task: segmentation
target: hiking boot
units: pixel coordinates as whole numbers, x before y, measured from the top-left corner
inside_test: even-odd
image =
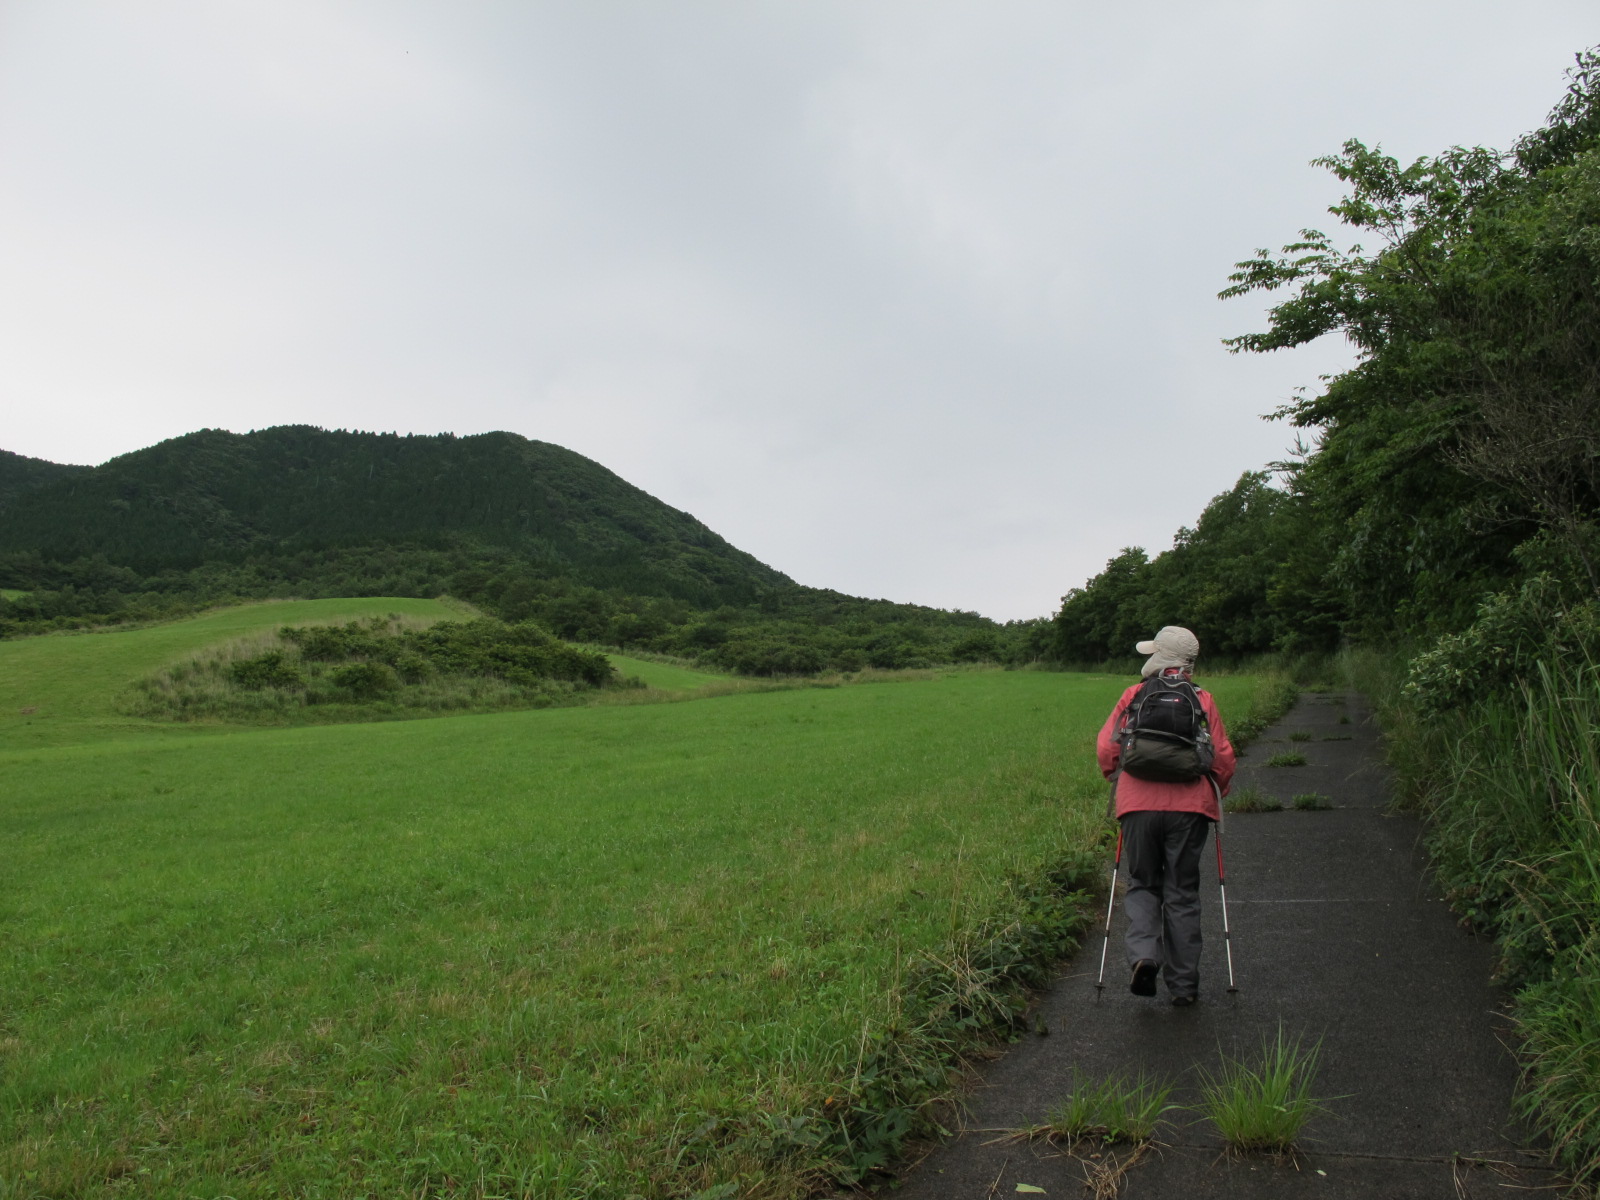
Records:
[[[1193,1006],[1197,1001],[1198,997],[1194,994],[1181,995],[1173,996],[1170,1003],[1175,1007],[1186,1007]]]
[[[1129,992],[1135,995],[1148,997],[1156,995],[1156,980],[1159,969],[1157,964],[1150,960],[1140,960],[1133,966]]]

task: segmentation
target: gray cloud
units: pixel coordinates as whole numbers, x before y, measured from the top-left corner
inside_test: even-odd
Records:
[[[1347,358],[1338,344],[1267,359],[1230,359],[1217,339],[1260,324],[1260,305],[1214,300],[1233,261],[1319,220],[1338,188],[1306,161],[1358,135],[1408,157],[1460,142],[1502,144],[1542,121],[1574,51],[1597,37],[1590,3],[1502,3],[796,4],[153,2],[134,6],[54,0],[10,0],[0,16],[0,447],[63,461],[96,461],[204,425],[243,429],[287,422],[422,432],[510,429],[585,452],[806,583],[1011,617],[1041,614],[1125,543],[1160,547],[1210,496],[1286,449],[1292,431],[1255,419]]]

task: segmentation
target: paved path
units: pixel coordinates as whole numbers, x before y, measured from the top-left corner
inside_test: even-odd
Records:
[[[968,1103],[964,1130],[905,1175],[899,1200],[977,1200],[1014,1195],[1020,1182],[1059,1197],[1085,1196],[1085,1164],[1044,1143],[999,1143],[1000,1131],[1036,1124],[1069,1089],[1074,1071],[1093,1077],[1144,1067],[1178,1083],[1177,1103],[1197,1099],[1196,1068],[1213,1067],[1220,1049],[1246,1056],[1278,1028],[1323,1045],[1316,1095],[1339,1098],[1307,1126],[1298,1163],[1229,1159],[1209,1124],[1186,1112],[1158,1135],[1165,1146],[1128,1169],[1119,1194],[1132,1200],[1319,1196],[1430,1200],[1513,1195],[1507,1186],[1540,1187],[1558,1182],[1525,1145],[1508,1112],[1515,1079],[1502,993],[1491,986],[1492,948],[1461,930],[1424,875],[1418,822],[1388,812],[1389,792],[1370,715],[1357,696],[1309,695],[1242,760],[1239,781],[1284,799],[1311,790],[1332,797],[1334,809],[1230,815],[1223,830],[1239,993],[1227,996],[1213,852],[1206,850],[1206,939],[1201,1004],[1184,1010],[1128,994],[1116,921],[1104,996],[1097,1003],[1093,986],[1101,939],[1096,935],[1040,1002],[1050,1036],[1030,1036],[988,1067]],[[1301,748],[1310,762],[1300,768],[1265,768],[1271,753]]]

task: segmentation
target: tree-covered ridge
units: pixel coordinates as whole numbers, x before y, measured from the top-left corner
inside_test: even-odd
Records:
[[[1600,594],[1600,59],[1586,53],[1549,122],[1507,151],[1457,147],[1406,166],[1357,140],[1319,161],[1351,188],[1332,213],[1375,244],[1339,249],[1330,236],[1310,228],[1276,254],[1263,249],[1239,266],[1222,296],[1286,290],[1263,331],[1230,339],[1235,352],[1268,352],[1338,333],[1357,351],[1357,363],[1275,414],[1304,431],[1304,454],[1276,466],[1283,486],[1272,487],[1266,474],[1247,475],[1152,561],[1135,548],[1112,560],[1103,574],[1066,596],[1045,651],[1065,661],[1086,661],[1127,654],[1130,630],[1171,622],[1193,624],[1207,646],[1233,652],[1330,647],[1344,637],[1372,642],[1435,637],[1467,626],[1485,597],[1542,573],[1560,581],[1569,602]]]
[[[0,554],[32,551],[58,563],[96,555],[144,574],[248,557],[396,543],[441,547],[464,544],[499,548],[591,584],[678,597],[698,604],[748,601],[768,588],[793,586],[785,576],[732,546],[688,514],[669,507],[593,461],[561,447],[509,434],[404,436],[284,426],[243,435],[207,429],[116,458],[90,471],[39,483],[11,502],[0,530]]]
[[[336,433],[286,426],[244,436],[204,430],[38,486],[22,496],[0,525],[0,586],[28,593],[0,603],[0,637],[176,616],[231,599],[453,595],[512,622],[534,620],[562,638],[690,657],[720,669],[762,675],[1014,660],[1028,651],[1028,625],[1002,626],[979,616],[801,587],[718,537],[693,517],[666,506],[592,461],[558,447],[502,433],[466,438]]]
[[[826,669],[915,668],[950,662],[1011,662],[1032,654],[1029,639],[1041,622],[996,623],[971,612],[953,612],[793,585],[764,592],[754,603],[698,607],[675,597],[596,587],[509,551],[467,547],[442,550],[416,545],[396,544],[268,555],[145,576],[97,557],[57,563],[31,553],[0,558],[0,586],[25,590],[28,594],[0,602],[0,637],[178,616],[234,599],[453,595],[511,622],[532,620],[564,639],[678,655],[741,674],[804,674]]]
[[[90,467],[59,464],[0,450],[0,513],[4,513],[11,501],[21,494],[57,481],[81,476],[94,469]]]

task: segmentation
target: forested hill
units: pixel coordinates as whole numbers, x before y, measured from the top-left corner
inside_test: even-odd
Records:
[[[502,432],[469,436],[404,436],[285,426],[243,434],[203,429],[111,460],[96,468],[63,467],[9,454],[0,463],[0,555],[32,551],[57,562],[95,556],[144,574],[255,557],[399,544],[438,549],[467,545],[497,549],[585,583],[708,604],[745,602],[772,588],[794,587],[790,579],[726,542],[694,517],[666,505],[592,460],[558,446]]]
[[[91,467],[57,464],[0,450],[0,513],[5,510],[9,502],[22,493],[56,481],[83,476],[93,471]]]
[[[0,638],[162,618],[237,599],[348,596],[454,596],[509,621],[533,620],[561,638],[694,658],[717,668],[751,674],[808,674],[826,669],[913,668],[954,661],[1011,661],[1032,655],[1033,622],[1002,627],[978,615],[860,598],[802,586],[591,460],[558,446],[505,433],[406,437],[289,426],[241,435],[206,429],[89,468],[64,467],[11,455],[0,461],[0,589]]]

